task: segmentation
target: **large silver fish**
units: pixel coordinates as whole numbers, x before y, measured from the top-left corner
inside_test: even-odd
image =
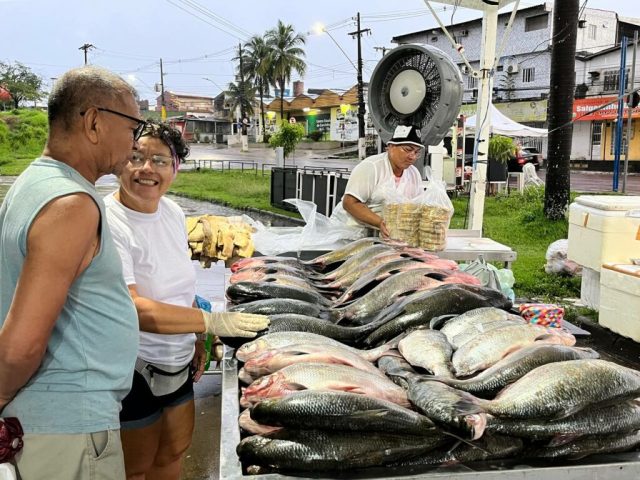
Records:
[[[360,339],[375,329],[376,325],[365,325],[357,327],[353,327],[337,325],[328,320],[310,317],[304,315],[290,314],[269,315],[270,323],[268,329],[269,333],[298,331],[316,333],[346,343],[354,345]]]
[[[301,363],[286,367],[270,375],[260,378],[247,387],[243,394],[243,404],[250,403],[256,403],[265,399],[282,397],[302,390],[345,391],[366,395],[387,400],[402,406],[409,406],[405,391],[386,378],[343,365],[337,365],[313,363]]]
[[[359,355],[344,347],[315,344],[295,344],[267,351],[247,361],[244,366],[244,371],[254,379],[273,373],[287,366],[299,363],[318,363],[346,365],[377,375],[384,376],[384,374],[370,362],[364,359]]]
[[[226,291],[226,296],[235,303],[240,303],[270,298],[280,298],[295,299],[317,304],[323,306],[328,306],[332,303],[314,289],[287,285],[281,285],[273,283],[238,282],[229,286]]]
[[[361,250],[349,258],[341,265],[332,271],[322,275],[314,275],[313,279],[317,281],[329,282],[337,279],[349,274],[350,272],[359,270],[360,266],[381,253],[394,251],[393,247],[379,243],[367,247]]]
[[[277,427],[261,424],[259,423],[250,416],[250,409],[245,409],[241,414],[238,419],[238,423],[241,429],[250,434],[255,435],[262,435],[270,433],[281,430],[281,427]]]
[[[588,408],[562,419],[550,421],[546,419],[514,419],[489,416],[486,431],[538,440],[543,439],[554,438],[553,445],[564,443],[566,439],[573,439],[586,435],[605,435],[617,433],[634,431],[640,429],[640,403],[637,399],[610,405]]]
[[[430,324],[430,328],[441,330],[447,337],[452,338],[466,330],[466,329],[475,325],[502,320],[509,318],[512,314],[500,308],[490,307],[481,307],[468,310],[459,315],[449,316],[445,315],[446,318],[434,318]]]
[[[437,331],[425,329],[419,329],[410,333],[399,342],[398,348],[402,355],[412,366],[424,368],[435,375],[447,378],[453,377],[451,370],[451,358],[453,351],[445,335]]]
[[[505,389],[493,400],[477,400],[482,408],[490,414],[501,417],[524,419],[540,418],[557,419],[566,417],[587,407],[607,402],[611,403],[640,397],[640,372],[614,363],[598,359],[585,359],[546,364],[533,370]]]
[[[251,418],[260,423],[288,428],[351,431],[400,433],[409,435],[432,435],[436,433],[434,425],[427,417],[388,401],[347,392],[325,391],[303,391],[287,397],[268,399],[261,402],[251,408]]]
[[[347,319],[351,322],[361,325],[369,323],[372,318],[386,306],[400,296],[417,291],[432,289],[442,284],[443,275],[435,273],[431,268],[424,268],[399,273],[386,279],[365,295],[347,306],[340,308],[330,309],[329,314],[331,319],[336,320]]]
[[[374,349],[366,350],[360,350],[349,346],[336,340],[318,334],[306,332],[278,332],[276,333],[271,333],[255,339],[239,347],[236,351],[236,358],[240,361],[245,362],[252,358],[259,355],[268,350],[274,349],[300,343],[307,344],[315,344],[333,346],[339,346],[359,355],[366,360],[373,362],[389,351],[397,347],[400,337],[386,344]]]
[[[470,394],[453,388],[440,382],[429,380],[429,377],[408,372],[404,370],[391,370],[386,373],[392,377],[401,377],[407,384],[407,395],[412,404],[423,414],[446,431],[464,438],[474,440],[478,439],[482,436],[486,423],[486,416],[476,404],[477,399]]]
[[[536,343],[515,351],[502,359],[492,366],[469,379],[437,378],[436,379],[460,390],[466,391],[482,398],[491,398],[506,386],[516,381],[535,368],[549,363],[580,359],[599,358],[599,354],[591,349],[552,344],[541,344]]]
[[[297,314],[320,318],[326,309],[314,303],[307,302],[302,300],[274,298],[268,298],[251,302],[247,302],[228,308],[227,311],[269,315],[286,314]]]
[[[449,448],[440,447],[424,455],[419,456],[414,459],[392,465],[403,467],[426,465],[449,465],[457,463],[463,463],[483,461],[507,458],[515,455],[522,451],[524,447],[522,439],[498,435],[484,435],[482,438],[471,443],[460,443],[453,448]]]
[[[237,448],[237,453],[241,461],[246,464],[265,465],[281,469],[316,471],[336,471],[378,466],[424,454],[442,443],[443,436],[428,437],[376,432],[369,432],[365,435],[360,432],[336,432],[313,430],[284,430],[263,436],[250,436],[241,441]]]
[[[583,458],[589,455],[611,453],[628,451],[640,445],[640,429],[632,432],[621,434],[587,436],[563,445],[543,448],[538,449],[528,452],[528,456],[535,458],[560,458],[564,457],[575,460]]]
[[[280,265],[285,264],[294,267],[300,267],[301,265],[300,261],[296,258],[292,257],[278,256],[263,256],[261,257],[244,258],[235,262],[230,268],[233,273],[246,268],[253,268],[276,264]]]
[[[504,327],[479,334],[463,345],[453,354],[452,362],[456,376],[467,376],[490,367],[510,353],[536,342],[543,343],[563,344],[570,346],[575,345],[575,337],[571,334],[560,329],[548,328],[538,325],[525,324],[523,323]]]
[[[496,290],[471,285],[457,284],[451,285],[447,284],[436,288],[411,295],[382,311],[372,322],[381,326],[369,335],[362,343],[367,346],[375,346],[397,336],[401,333],[424,325],[428,325],[434,317],[447,314],[460,314],[470,309],[486,306],[494,306],[500,308],[510,308],[511,303],[506,297]]]
[[[299,262],[303,265],[311,266],[317,269],[322,269],[328,265],[342,261],[373,245],[381,242],[380,237],[371,237],[367,238],[363,238],[352,242],[342,247],[326,253],[311,260]]]

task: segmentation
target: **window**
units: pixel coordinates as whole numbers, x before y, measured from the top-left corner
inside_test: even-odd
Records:
[[[434,43],[436,43],[438,41],[438,37],[436,36],[432,36],[431,38],[431,42]]]
[[[628,146],[627,138],[627,134],[626,121],[623,121],[621,151],[621,155],[625,155],[627,151],[627,144]],[[617,122],[611,122],[611,134],[610,151],[610,155],[614,155],[615,153],[616,126]],[[633,140],[634,136],[634,132],[632,128],[631,139]]]
[[[592,145],[600,145],[601,143],[602,131],[602,122],[593,121],[592,124],[592,131],[591,135]]]
[[[525,20],[525,32],[527,32],[545,29],[548,27],[548,13],[543,13],[545,14],[528,17]]]
[[[618,91],[620,78],[619,77],[619,70],[608,70],[604,72],[603,91]],[[628,86],[629,69],[627,69],[625,79],[626,79],[625,86],[625,90]]]
[[[530,68],[526,68],[522,70],[522,79],[523,83],[529,83],[535,81],[535,69],[536,68],[532,67]]]
[[[591,23],[588,27],[588,38],[592,40],[596,40],[597,28],[597,26],[595,25],[591,25]]]
[[[504,66],[503,65],[499,65],[496,67],[496,71],[501,72],[504,70]]]
[[[472,98],[477,98],[478,96],[478,89],[473,89],[472,92]]]
[[[467,88],[469,89],[473,89],[477,88],[478,80],[478,79],[472,76],[469,76],[467,79]]]

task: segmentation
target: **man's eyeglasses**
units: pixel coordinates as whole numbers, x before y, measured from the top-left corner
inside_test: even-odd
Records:
[[[157,169],[163,169],[168,168],[173,166],[173,161],[172,157],[159,155],[152,155],[149,157],[145,157],[142,153],[138,151],[134,151],[130,163],[134,168],[139,168],[143,166],[146,162],[148,158]]]
[[[145,121],[140,119],[111,109],[100,107],[94,107],[99,111],[107,112],[130,120],[137,123],[137,125],[133,131],[133,140],[135,141],[139,140],[142,135],[144,129],[146,125]],[[86,111],[82,111],[79,115],[84,116]]]
[[[421,153],[421,148],[417,147],[413,147],[406,145],[400,145],[400,148],[408,155],[412,155],[417,156]]]

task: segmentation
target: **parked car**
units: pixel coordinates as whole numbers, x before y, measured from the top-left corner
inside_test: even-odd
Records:
[[[533,164],[537,172],[542,164],[542,154],[534,147],[519,147],[515,156],[511,157],[508,162],[508,172],[522,172],[522,168],[525,164],[529,163]]]

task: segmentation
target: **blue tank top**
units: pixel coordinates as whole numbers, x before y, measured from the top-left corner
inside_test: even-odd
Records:
[[[26,433],[49,433],[53,434],[86,433],[119,428],[119,413],[121,401],[130,389],[138,345],[138,321],[136,311],[123,278],[120,259],[110,233],[106,219],[104,203],[93,185],[68,165],[49,158],[39,158],[30,165],[9,190],[0,209],[0,328],[5,321],[25,258],[28,232],[31,224],[40,210],[54,198],[80,191],[91,196],[100,210],[100,249],[87,268],[72,284],[61,313],[56,322],[40,367],[28,382],[2,412],[3,416],[18,416]]]

